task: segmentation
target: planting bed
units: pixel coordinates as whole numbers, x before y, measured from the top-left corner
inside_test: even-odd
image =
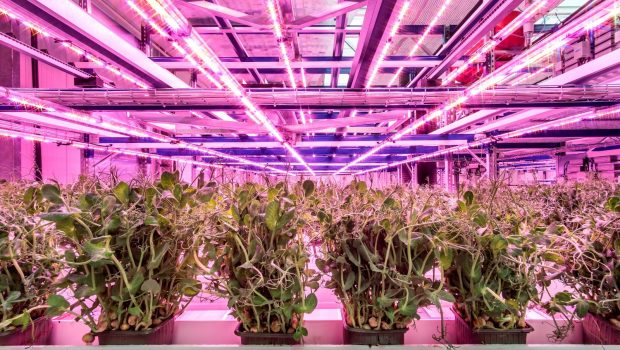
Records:
[[[194,303],[181,315],[175,319],[173,344],[184,345],[241,345],[241,340],[233,333],[237,326],[236,320],[230,316],[224,301],[214,303]],[[309,334],[305,339],[305,345],[323,345],[344,344],[343,336],[341,311],[333,296],[327,290],[319,290],[320,296],[326,298],[331,296],[332,300],[320,303],[316,310],[306,318]],[[551,318],[543,312],[529,309],[527,317],[528,322],[535,330],[527,336],[528,344],[583,344],[582,327],[581,322],[575,324],[575,329],[562,342],[554,343],[548,339],[548,335],[553,329]],[[427,308],[420,311],[421,319],[416,322],[416,327],[408,330],[404,337],[405,345],[436,344],[432,336],[437,333],[440,326],[440,315],[437,309]],[[56,318],[53,322],[51,345],[68,345],[77,346],[83,344],[80,337],[88,330],[83,325],[74,322],[69,316]],[[446,304],[443,309],[445,317],[449,341],[455,342],[455,322],[450,305]]]

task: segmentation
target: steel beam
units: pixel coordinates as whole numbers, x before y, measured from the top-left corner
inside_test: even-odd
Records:
[[[106,58],[158,87],[187,88],[187,84],[170,72],[148,59],[146,55],[136,47],[128,42],[109,28],[74,3],[69,1],[45,0],[14,0],[10,3],[16,5],[57,29],[87,45],[93,50]]]
[[[316,101],[311,103],[300,102],[286,103],[271,103],[267,102],[259,104],[262,109],[275,111],[282,110],[298,110],[302,108],[310,110],[342,110],[342,114],[350,114],[345,111],[356,109],[400,110],[404,109],[417,110],[426,110],[438,107],[442,103],[427,103],[403,102],[399,103],[361,102]],[[91,104],[71,103],[66,105],[74,108],[89,111],[109,112],[118,111],[132,111],[136,112],[159,111],[192,111],[196,110],[211,111],[240,111],[244,109],[244,105],[240,103],[204,104],[189,104],[191,103],[172,105],[140,105],[130,102],[114,104]],[[565,108],[569,109],[580,108],[608,107],[618,104],[620,100],[593,101],[587,100],[583,101],[564,101],[556,102],[552,101],[540,102],[514,102],[510,104],[510,109],[522,109],[528,111],[532,109],[556,108]],[[465,103],[461,105],[462,108],[471,109],[501,108],[506,107],[506,103],[502,101],[493,102]],[[0,105],[0,111],[25,111],[29,109],[20,106],[8,105]],[[481,133],[494,128],[475,129],[475,133]]]
[[[206,25],[190,19],[190,22],[198,33],[211,35],[216,34],[220,34],[230,32],[235,32],[241,34],[266,35],[274,35],[271,31],[266,29],[262,29],[250,26],[239,25],[235,25],[231,28],[226,29],[222,29],[216,26]],[[361,26],[348,26],[344,28],[340,28],[332,25],[315,25],[301,28],[295,27],[290,27],[286,29],[290,33],[319,35],[328,34],[334,34],[341,33],[349,35],[359,35],[362,31]],[[420,35],[425,32],[428,27],[427,25],[414,24],[416,25],[401,25],[397,33],[398,35],[411,36]],[[446,28],[447,27],[454,32],[458,27],[458,25],[435,25],[430,29],[429,36],[443,36]]]
[[[370,109],[393,110],[407,110],[431,108],[456,99],[462,94],[463,88],[393,89],[323,89],[319,88],[297,89],[281,88],[277,89],[247,89],[256,104],[267,110],[297,110],[301,108],[321,110]],[[201,110],[219,111],[244,109],[239,100],[231,92],[213,89],[189,89],[140,90],[102,89],[90,90],[68,89],[16,89],[23,94],[86,110],[109,111],[127,110],[136,111],[168,111]],[[548,86],[498,86],[489,91],[471,98],[460,107],[465,108],[500,108],[505,110],[528,109],[526,113],[536,115],[534,108],[566,108],[607,106],[620,103],[620,86],[606,85],[560,87]],[[9,104],[0,108],[10,111],[22,110],[22,107]],[[501,122],[509,120],[514,116],[509,116],[496,121]],[[476,129],[474,133],[481,133],[485,131]]]
[[[569,129],[547,130],[540,131],[535,133],[529,134],[520,138],[514,138],[510,140],[515,140],[531,138],[574,138],[597,137],[620,137],[620,127],[615,129]],[[585,127],[588,125],[588,121],[583,121],[581,125]]]
[[[559,86],[567,84],[574,84],[583,83],[597,76],[614,70],[620,68],[620,50],[615,50],[562,74],[544,81],[539,84],[541,86]],[[546,109],[523,111],[514,114],[506,118],[502,118],[497,121],[486,124],[479,127],[475,128],[475,132],[484,132],[522,122],[550,112],[552,110]],[[453,123],[432,132],[434,134],[450,133],[459,130],[493,116],[500,112],[500,110],[481,110],[456,121]],[[612,83],[618,83],[619,81]]]
[[[201,129],[190,129],[186,131],[193,134],[207,132],[216,133],[220,132],[225,133],[261,134],[265,132],[264,128],[254,123],[246,122],[234,122],[206,119],[200,119],[189,116],[161,115],[154,115],[144,116],[134,115],[135,118],[145,122],[154,123],[165,123],[198,127]],[[291,132],[300,133],[315,132],[340,127],[349,126],[372,125],[383,122],[403,118],[407,112],[396,110],[352,118],[344,118],[323,120],[317,119],[312,123],[302,124],[295,123],[284,125],[278,125],[278,128]],[[176,133],[182,133],[177,127]]]
[[[379,50],[384,37],[387,31],[387,27],[393,17],[398,14],[394,10],[398,0],[370,0],[368,4],[363,22],[362,28],[352,65],[347,86],[351,88],[359,88],[364,87],[365,82],[370,70],[375,57]]]
[[[225,34],[227,38],[233,47],[234,50],[240,60],[246,60],[249,56],[246,50],[243,46],[236,32],[232,32]],[[214,15],[214,19],[220,28],[232,28],[232,24],[229,18],[225,18]],[[256,68],[249,68],[245,71],[253,77],[256,83],[262,83],[262,78],[259,72]],[[213,2],[205,2],[214,6],[221,6],[217,2],[217,0],[210,0]]]
[[[76,77],[83,78],[90,78],[92,75],[65,62],[59,60],[42,51],[27,44],[11,36],[4,33],[0,33],[0,44],[1,44],[19,52],[48,65]]]
[[[268,29],[245,25],[238,24],[226,29],[220,28],[218,26],[206,25],[201,21],[197,21],[190,18],[188,22],[196,29],[198,33],[212,35],[233,32],[241,34],[268,35],[274,34]],[[301,28],[291,27],[286,30],[289,32],[303,34],[331,34],[342,33],[354,35],[359,35],[362,31],[360,27],[357,28],[352,26],[340,29],[333,25],[315,24],[315,25]],[[417,24],[404,24],[399,27],[397,35],[410,36],[421,35],[428,27],[427,25]],[[444,36],[446,29],[453,33],[458,29],[459,25],[453,24],[445,25],[434,25],[427,36]],[[534,27],[534,33],[545,33],[554,30],[557,25],[545,24],[536,24]]]
[[[556,148],[561,147],[565,144],[562,142],[529,142],[525,143],[513,142],[507,143],[498,143],[495,145],[497,149],[537,149]]]
[[[331,7],[320,13],[309,16],[306,16],[298,19],[287,25],[292,28],[299,29],[307,27],[323,22],[329,19],[343,15],[347,13],[355,10],[367,5],[368,0],[363,0],[361,1],[345,1],[339,2]]]
[[[276,57],[221,57],[222,63],[227,69],[276,69],[283,70],[287,67]],[[334,68],[341,69],[351,69],[353,57],[313,57],[300,61],[291,61],[291,67],[294,69],[330,69]],[[442,59],[438,56],[416,56],[409,58],[402,56],[389,56],[380,67],[385,68],[398,68],[402,67],[409,68],[431,67],[440,63]],[[176,70],[183,69],[191,69],[195,68],[192,64],[183,58],[177,57],[152,57],[151,59],[162,67],[168,69]],[[90,62],[75,62],[76,67],[84,69],[96,69],[102,67]]]
[[[341,31],[335,33],[334,45],[332,52],[332,58],[337,59],[342,58],[343,51],[345,39],[345,34]],[[340,72],[339,68],[331,68],[331,79],[330,85],[333,89],[338,86],[338,80]],[[342,29],[346,28],[347,17],[345,12],[336,19],[336,29]]]
[[[251,16],[243,12],[239,11],[207,1],[197,0],[199,1],[190,1],[185,3],[198,7],[207,11],[213,16],[223,18],[227,20],[232,21],[254,27],[263,28],[269,28],[270,23],[262,17]]]
[[[493,30],[493,28],[522,2],[522,0],[500,0],[496,1],[484,1],[467,20],[456,32],[446,44],[439,50],[438,54],[446,57],[441,64],[431,69],[424,69],[410,82],[409,86],[413,86],[422,79],[427,77],[431,79],[437,79],[445,70],[449,68],[464,54],[486,35]]]

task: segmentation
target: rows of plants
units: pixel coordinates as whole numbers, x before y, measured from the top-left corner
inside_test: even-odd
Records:
[[[91,328],[83,338],[85,343],[114,344],[171,344],[175,319],[194,298],[224,298],[239,324],[235,332],[244,344],[296,344],[308,333],[303,318],[318,306],[317,288],[330,288],[342,304],[344,340],[351,344],[403,344],[405,332],[420,318],[420,308],[435,307],[443,315],[442,304],[450,304],[456,317],[456,343],[523,343],[532,329],[525,320],[528,307],[542,308],[558,319],[552,339],[562,339],[571,329],[575,319],[585,318],[586,340],[591,343],[620,343],[620,222],[620,188],[604,182],[510,188],[499,183],[487,184],[452,195],[433,188],[396,187],[375,189],[358,180],[344,186],[309,181],[221,184],[198,179],[193,185],[180,182],[178,173],[165,173],[157,180],[82,179],[73,185],[9,183],[0,184],[0,345],[44,344],[49,333],[49,317],[67,314]],[[446,343],[445,321],[434,338]]]

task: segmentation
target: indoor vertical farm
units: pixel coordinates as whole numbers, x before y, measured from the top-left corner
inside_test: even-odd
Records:
[[[112,345],[119,349],[162,347],[218,350],[262,346],[363,349],[367,347],[472,349],[581,348],[596,350],[620,344],[620,0],[0,0],[0,347],[71,348]]]

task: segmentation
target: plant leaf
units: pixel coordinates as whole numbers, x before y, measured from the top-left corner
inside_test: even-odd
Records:
[[[174,173],[172,173],[167,171],[163,173],[162,173],[160,181],[161,187],[167,190],[173,191],[174,186],[177,182],[177,178]]]
[[[85,243],[83,248],[85,252],[90,258],[93,261],[98,261],[108,259],[112,256],[113,253],[110,248],[110,242],[112,237],[108,235],[94,238],[90,240]]]
[[[41,187],[41,193],[44,198],[51,202],[55,204],[62,204],[63,202],[60,190],[58,186],[50,184],[46,184]]]
[[[304,195],[305,197],[309,197],[314,193],[315,189],[315,184],[313,181],[309,180],[305,180],[302,185],[302,186],[304,190]]]
[[[474,200],[474,195],[472,191],[466,191],[463,195],[463,199],[465,200],[465,204],[468,206],[470,206],[473,204]]]
[[[51,307],[62,309],[67,309],[70,305],[69,303],[63,296],[59,295],[50,295],[47,301],[47,304]]]
[[[153,270],[159,267],[161,263],[161,262],[164,257],[170,246],[171,245],[167,242],[162,245],[160,245],[156,246],[155,251],[155,255],[151,257],[151,259],[148,264],[147,267],[149,270]]]
[[[314,293],[310,293],[305,299],[305,307],[303,312],[307,313],[311,313],[316,307],[318,303],[318,301],[317,297]]]
[[[153,294],[157,294],[161,291],[161,287],[159,283],[156,281],[152,279],[147,279],[149,280],[144,281],[141,286],[141,291]]]
[[[137,293],[144,281],[144,275],[139,271],[138,270],[133,276],[128,287],[128,289],[129,293],[133,295]]]
[[[139,317],[142,316],[142,312],[140,308],[135,306],[134,307],[130,307],[128,310],[128,312],[131,316],[132,315]]]
[[[267,205],[265,213],[265,222],[269,230],[273,232],[276,230],[277,224],[279,217],[280,205],[278,201],[272,201]]]
[[[126,204],[128,203],[130,194],[130,188],[128,184],[124,182],[120,182],[113,190],[113,192],[115,196],[121,203]]]
[[[492,239],[490,245],[491,249],[495,255],[497,255],[504,251],[508,246],[508,241],[500,235],[495,235]]]
[[[439,259],[440,267],[445,270],[449,268],[452,264],[452,263],[454,256],[454,250],[450,248],[444,248],[440,251],[439,255]]]
[[[355,280],[356,275],[355,274],[353,271],[349,271],[347,275],[346,279],[343,286],[343,291],[346,291],[353,287]]]

